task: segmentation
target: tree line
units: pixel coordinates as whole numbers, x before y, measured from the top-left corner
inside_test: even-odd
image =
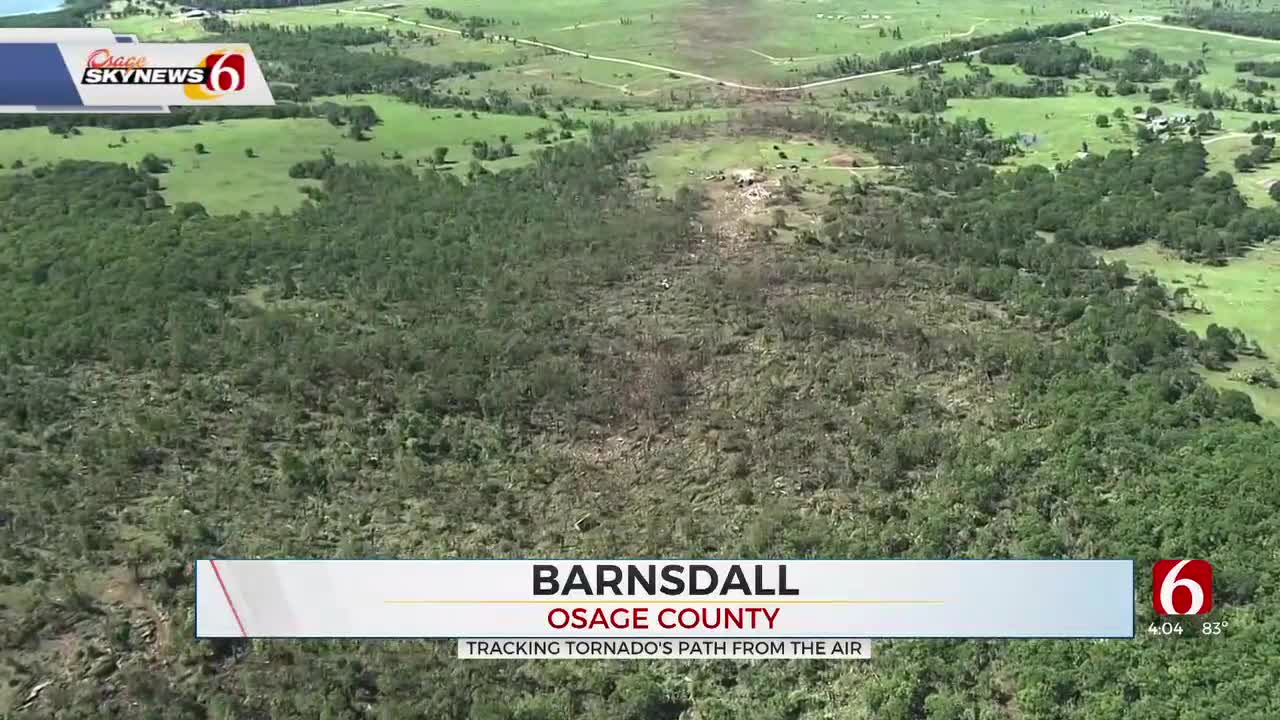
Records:
[[[1180,14],[1164,16],[1164,22],[1241,35],[1274,39],[1280,39],[1280,12],[1273,10],[1253,10],[1225,7],[1216,3],[1211,7],[1189,8]]]
[[[1106,18],[1094,18],[1087,22],[1059,23],[1027,28],[1021,28],[998,34],[960,38],[884,52],[877,58],[871,59],[856,55],[840,57],[831,63],[819,66],[812,72],[815,78],[828,78],[870,72],[903,68],[935,62],[961,60],[967,55],[994,45],[1008,45],[1069,36],[1109,25],[1110,21]]]

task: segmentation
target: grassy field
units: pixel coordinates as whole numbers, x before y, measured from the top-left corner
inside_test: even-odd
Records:
[[[121,15],[126,3],[116,0],[108,5],[104,13],[94,24],[101,27],[107,27],[118,33],[125,34],[135,34],[143,41],[154,40],[195,41],[207,36],[200,22],[175,18],[178,12],[177,6],[165,4],[159,8],[147,6],[157,14]]]
[[[415,167],[426,167],[435,147],[449,147],[450,172],[464,172],[471,161],[470,143],[477,140],[496,144],[504,134],[514,146],[517,156],[485,163],[492,171],[523,164],[541,146],[525,134],[554,124],[541,118],[479,113],[475,116],[452,109],[421,108],[386,96],[355,96],[331,99],[341,104],[372,105],[382,121],[365,141],[353,141],[323,119],[248,119],[174,128],[121,131],[83,128],[80,135],[61,137],[41,128],[0,132],[0,161],[9,173],[18,159],[27,167],[64,159],[77,159],[136,163],[149,152],[175,161],[170,172],[161,177],[168,202],[202,202],[210,212],[269,211],[276,206],[285,211],[301,203],[304,182],[288,178],[289,167],[300,161],[318,158],[325,149],[331,150],[339,162],[405,163]],[[729,111],[658,112],[640,111],[619,114],[578,110],[569,114],[584,121],[651,122],[678,122],[697,118],[724,119]],[[206,154],[198,155],[193,148],[198,141],[206,147]],[[251,147],[257,157],[249,159],[244,152]]]
[[[1166,3],[1146,0],[1130,3],[1107,2],[1068,7],[1059,3],[1028,3],[1015,0],[953,0],[943,8],[907,0],[888,0],[872,4],[833,0],[643,0],[620,7],[606,0],[549,0],[545,2],[512,4],[503,0],[431,0],[431,4],[466,14],[491,16],[505,22],[511,33],[592,52],[653,61],[740,80],[780,81],[842,54],[874,55],[906,45],[938,42],[952,37],[999,32],[1020,26],[1079,19],[1095,12],[1159,12]],[[409,0],[398,13],[410,18],[419,0]],[[901,40],[893,37],[894,29],[901,32]]]
[[[1165,60],[1182,64],[1195,60],[1204,59],[1207,72],[1195,79],[1207,88],[1231,89],[1238,77],[1261,78],[1235,73],[1234,64],[1241,61],[1280,61],[1280,42],[1258,38],[1233,38],[1207,34],[1174,27],[1129,26],[1099,33],[1077,40],[1078,44],[1113,57],[1121,57],[1131,49],[1142,47],[1153,49]]]
[[[1023,134],[1034,137],[1034,141],[1024,147],[1024,162],[1052,165],[1060,161],[1070,161],[1086,142],[1091,153],[1103,153],[1117,147],[1131,147],[1134,143],[1134,122],[1122,123],[1111,117],[1109,128],[1100,128],[1094,123],[1098,114],[1110,115],[1118,108],[1124,109],[1128,115],[1134,105],[1144,105],[1145,97],[1102,98],[1086,93],[1074,93],[1064,98],[1010,98],[952,99],[945,117],[984,117],[999,135]],[[1268,116],[1234,111],[1215,111],[1215,115],[1222,120],[1223,133],[1240,132],[1253,120],[1268,119]],[[1166,114],[1183,113],[1195,115],[1201,110],[1168,102],[1162,106]]]
[[[622,7],[606,0],[556,0],[514,4],[501,0],[406,0],[392,9],[366,0],[352,0],[319,6],[251,10],[230,16],[233,21],[287,25],[343,24],[408,29],[412,26],[367,13],[381,13],[415,23],[454,27],[446,20],[432,20],[424,10],[429,6],[498,20],[487,32],[537,40],[588,53],[631,59],[745,82],[794,84],[800,82],[814,67],[844,55],[872,56],[902,47],[1055,22],[1079,20],[1100,12],[1160,14],[1170,8],[1157,0],[1139,0],[1131,3],[1101,2],[1075,8],[1053,3],[1030,4],[1016,0],[953,0],[944,9],[908,0],[887,0],[873,5],[837,0],[641,0]],[[167,18],[144,17],[105,22],[115,28],[155,38],[200,32],[197,27]]]
[[[1274,161],[1267,165],[1246,173],[1237,172],[1233,164],[1234,158],[1252,148],[1250,134],[1224,135],[1206,145],[1209,155],[1208,163],[1210,172],[1226,171],[1234,175],[1240,192],[1248,199],[1251,205],[1262,206],[1275,203],[1268,195],[1268,187],[1280,177],[1280,164]]]
[[[356,96],[345,103],[373,105],[383,121],[365,142],[345,138],[342,130],[321,119],[252,119],[152,130],[116,131],[84,128],[81,135],[64,138],[40,129],[0,132],[0,160],[8,169],[19,159],[29,166],[66,158],[135,163],[149,152],[174,161],[171,171],[162,177],[168,202],[199,201],[211,212],[270,211],[274,206],[286,211],[302,202],[301,182],[288,178],[288,169],[299,161],[318,158],[323,150],[332,150],[340,162],[415,162],[429,157],[436,146],[449,146],[454,168],[467,165],[471,157],[468,144],[472,139],[497,143],[499,135],[509,135],[519,157],[489,163],[496,168],[518,163],[538,146],[523,136],[549,123],[538,118],[490,115],[456,117],[454,110],[430,110],[383,98]],[[197,155],[193,148],[196,142],[205,144],[207,154]],[[252,147],[257,157],[247,158],[244,150]],[[404,160],[389,158],[398,151]]]
[[[1185,262],[1152,244],[1107,252],[1108,259],[1125,261],[1136,274],[1151,272],[1170,287],[1186,286],[1208,313],[1181,313],[1176,317],[1183,326],[1202,334],[1210,323],[1231,327],[1238,327],[1258,342],[1269,357],[1264,360],[1246,360],[1237,367],[1240,371],[1263,363],[1275,373],[1280,373],[1280,326],[1274,320],[1280,313],[1280,249],[1268,246],[1256,249],[1222,267],[1214,267]],[[1243,390],[1252,397],[1259,412],[1273,419],[1280,420],[1280,390],[1256,387],[1231,379],[1231,373],[1206,372],[1214,386]]]

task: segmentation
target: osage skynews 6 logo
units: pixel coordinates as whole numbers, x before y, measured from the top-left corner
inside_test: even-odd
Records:
[[[228,93],[243,90],[245,86],[246,60],[242,53],[227,49],[222,49],[208,55],[192,67],[151,67],[146,57],[114,55],[107,49],[98,49],[89,54],[81,83],[88,85],[183,85],[185,95],[192,100],[214,100]]]

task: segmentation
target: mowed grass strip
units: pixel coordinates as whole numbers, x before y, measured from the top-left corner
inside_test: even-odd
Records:
[[[1280,325],[1275,322],[1280,310],[1280,248],[1265,246],[1253,249],[1243,257],[1231,259],[1226,265],[1217,267],[1183,261],[1168,251],[1152,244],[1106,252],[1107,259],[1126,261],[1134,275],[1150,272],[1171,288],[1186,287],[1207,313],[1183,312],[1175,316],[1179,323],[1203,336],[1205,330],[1212,322],[1227,327],[1239,327],[1249,338],[1257,341],[1268,357],[1263,360],[1245,359],[1233,370],[1247,370],[1262,364],[1280,377]],[[1231,379],[1231,373],[1205,372],[1215,386],[1245,391],[1252,397],[1260,413],[1280,421],[1280,390],[1257,387]]]

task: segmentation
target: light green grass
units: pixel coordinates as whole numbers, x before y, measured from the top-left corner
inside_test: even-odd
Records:
[[[1207,72],[1194,79],[1208,89],[1231,90],[1238,76],[1259,80],[1271,80],[1236,73],[1234,66],[1239,61],[1280,61],[1280,43],[1264,39],[1250,38],[1233,38],[1194,32],[1183,29],[1140,26],[1128,26],[1096,33],[1076,41],[1080,45],[1117,58],[1136,48],[1145,47],[1153,50],[1166,60],[1184,65],[1194,60],[1204,59]],[[1235,90],[1238,95],[1244,96],[1243,91]]]
[[[329,98],[339,104],[372,105],[382,121],[364,142],[352,140],[322,119],[248,119],[173,128],[118,131],[82,127],[81,134],[62,138],[43,128],[0,131],[0,172],[13,172],[13,162],[20,159],[28,167],[67,159],[137,163],[148,152],[175,161],[170,172],[161,176],[167,202],[200,202],[211,212],[290,210],[302,202],[301,187],[306,183],[288,178],[289,167],[300,161],[319,158],[325,148],[333,151],[338,162],[402,163],[424,169],[436,146],[449,147],[449,172],[464,172],[471,160],[471,141],[495,143],[505,134],[516,149],[517,156],[486,163],[494,171],[525,164],[541,146],[524,135],[554,123],[537,117],[463,112],[449,108],[424,108],[381,95]],[[622,123],[675,123],[702,118],[724,119],[729,111],[659,112],[651,110],[620,114],[575,110],[570,114],[587,122],[611,120]],[[197,155],[193,148],[198,141],[206,146],[207,154]],[[252,148],[259,157],[246,158],[245,148]],[[390,156],[397,152],[403,157],[397,161]]]
[[[736,169],[762,170],[771,175],[796,175],[805,180],[835,183],[847,182],[851,175],[850,169],[831,167],[831,160],[838,156],[853,157],[861,165],[874,164],[874,160],[859,152],[846,149],[832,143],[796,138],[786,140],[755,136],[742,137],[715,137],[700,141],[678,141],[665,143],[640,158],[650,169],[654,185],[664,192],[670,192],[683,185],[701,183],[704,177],[719,172],[731,172]],[[801,169],[795,174],[789,170],[793,164]],[[779,171],[778,164],[786,166]]]
[[[120,0],[113,0],[105,9],[99,18],[94,21],[94,25],[109,28],[118,34],[135,34],[143,41],[195,41],[208,36],[199,20],[187,20],[176,17],[180,13],[176,4],[165,4],[159,8],[148,3],[146,8],[157,14],[121,15],[126,4]]]
[[[233,22],[257,22],[281,25],[347,24],[408,30],[410,26],[371,16],[350,14],[357,10],[380,12],[406,20],[450,27],[450,22],[427,18],[426,6],[440,7],[466,15],[493,17],[499,21],[488,32],[534,39],[585,52],[647,62],[744,82],[796,84],[816,66],[844,55],[876,56],[892,49],[973,35],[983,35],[1054,22],[1079,21],[1098,11],[1159,14],[1168,8],[1156,0],[1137,0],[1131,3],[1101,2],[1079,7],[1046,2],[1038,4],[1014,0],[952,0],[944,7],[907,0],[888,0],[870,5],[842,0],[640,0],[622,6],[610,0],[548,0],[516,4],[503,0],[404,0],[396,9],[381,8],[382,3],[352,0],[319,6],[255,10],[229,16]],[[901,41],[891,36],[895,27],[903,32]]]
[[[0,132],[0,160],[11,173],[14,161],[20,159],[29,167],[63,159],[77,159],[136,163],[149,152],[175,161],[170,172],[160,177],[169,204],[185,201],[201,202],[210,212],[269,211],[275,206],[287,211],[301,203],[300,182],[287,177],[289,168],[299,161],[318,158],[323,150],[331,149],[340,162],[370,162],[386,164],[397,162],[383,157],[398,151],[409,165],[430,157],[435,146],[450,147],[450,159],[465,167],[470,160],[469,141],[480,140],[496,143],[499,135],[508,135],[519,156],[488,164],[496,170],[523,162],[539,146],[523,136],[550,123],[539,118],[480,114],[476,120],[467,112],[456,118],[454,109],[424,109],[388,98],[355,96],[338,102],[373,105],[383,121],[364,143],[349,139],[323,119],[251,119],[171,128],[122,131],[82,128],[81,134],[62,138],[40,128]],[[202,142],[209,152],[197,156],[192,146]],[[245,148],[252,148],[259,157],[246,158]],[[127,144],[119,145],[122,136],[128,139]]]
[[[1268,358],[1260,361],[1249,359],[1238,365],[1236,369],[1246,369],[1262,363],[1280,376],[1280,324],[1275,321],[1280,315],[1280,248],[1265,246],[1253,250],[1244,257],[1232,259],[1226,266],[1215,267],[1186,262],[1156,246],[1150,244],[1105,253],[1110,260],[1124,260],[1136,274],[1152,272],[1169,287],[1186,286],[1208,313],[1179,313],[1175,318],[1184,326],[1202,335],[1209,324],[1214,323],[1228,327],[1238,327],[1262,347]],[[1205,372],[1214,386],[1245,391],[1252,397],[1260,413],[1280,421],[1280,390],[1260,388],[1230,379],[1229,373]]]
[[[474,58],[490,64],[493,70],[477,73],[474,79],[464,76],[450,78],[439,83],[439,87],[475,94],[504,91],[526,100],[533,100],[535,86],[553,97],[572,97],[613,103],[648,104],[671,101],[671,91],[677,91],[677,97],[684,97],[687,88],[705,88],[707,83],[683,77],[672,78],[666,72],[593,61],[573,56],[499,44],[504,53],[494,57]],[[420,49],[402,50],[402,54],[429,62],[439,63],[452,61],[451,54],[456,46],[478,45],[470,40],[445,39],[437,46]]]
[[[1035,144],[1024,148],[1025,154],[1019,162],[1044,164],[1050,167],[1060,161],[1070,161],[1087,141],[1090,153],[1104,153],[1116,147],[1134,147],[1134,120],[1122,125],[1112,117],[1110,128],[1100,128],[1094,123],[1098,114],[1110,115],[1118,107],[1129,113],[1134,105],[1148,106],[1145,96],[1116,97],[1102,98],[1086,93],[1074,93],[1064,98],[1012,98],[952,99],[945,114],[947,118],[965,117],[986,119],[997,135],[1027,134],[1036,136]],[[1251,121],[1269,119],[1266,115],[1229,111],[1215,111],[1215,116],[1222,120],[1223,132],[1242,131]],[[1193,116],[1203,111],[1187,106],[1169,103],[1161,106],[1165,114],[1187,113]]]
[[[1270,183],[1280,178],[1280,162],[1275,161],[1246,173],[1237,172],[1233,164],[1236,157],[1252,149],[1251,136],[1245,135],[1238,137],[1222,136],[1222,139],[1209,143],[1206,147],[1209,153],[1208,164],[1209,171],[1213,173],[1224,171],[1232,174],[1240,191],[1253,206],[1266,206],[1274,203],[1267,193]]]

